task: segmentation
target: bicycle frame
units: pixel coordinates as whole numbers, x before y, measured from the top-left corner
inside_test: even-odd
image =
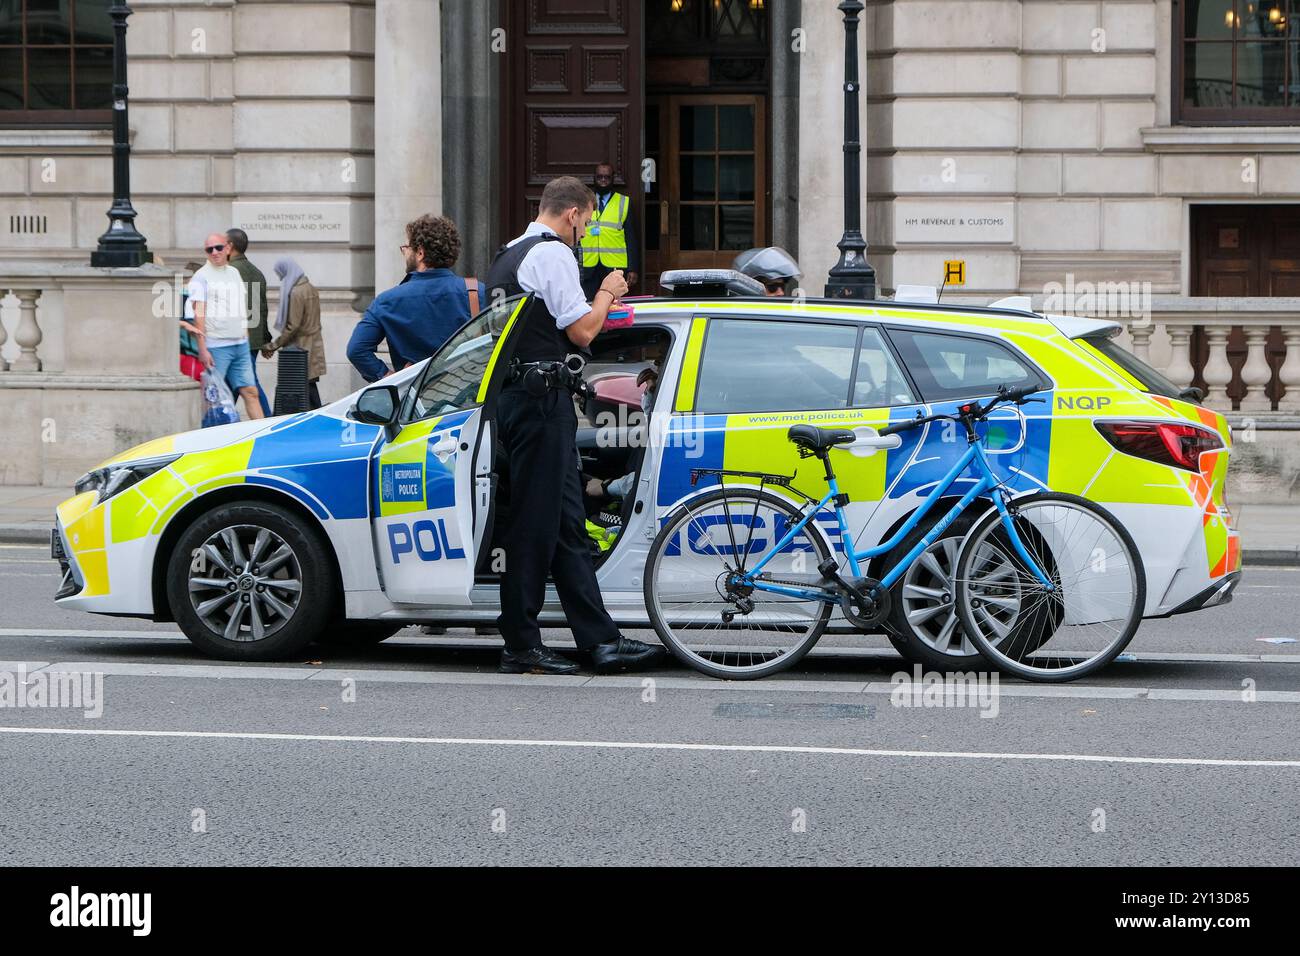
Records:
[[[976,464],[979,480],[962,497],[879,582],[884,588],[891,587],[921,554],[936,541],[960,514],[978,498],[986,494],[991,497],[1014,548],[1042,585],[1054,591],[1052,582],[1029,554],[1011,520],[1004,495],[980,441],[972,441],[960,459],[890,539],[873,548],[857,551],[842,505],[837,505],[835,509],[851,572],[854,578],[862,577],[860,562],[885,554],[897,547],[906,536],[917,527],[934,505],[972,463]],[[757,589],[802,599],[835,602],[838,598],[824,590],[793,587],[755,580],[774,555],[781,552],[810,521],[839,495],[838,482],[833,477],[828,480],[829,491],[753,568],[744,573],[744,583]]]

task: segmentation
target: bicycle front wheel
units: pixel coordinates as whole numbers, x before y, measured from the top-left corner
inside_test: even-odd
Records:
[[[1056,493],[1038,493],[1008,503],[1014,538],[997,510],[990,510],[971,528],[958,557],[955,576],[957,611],[966,632],[985,659],[999,670],[1031,681],[1064,682],[1087,675],[1110,663],[1130,641],[1142,619],[1145,603],[1145,577],[1140,557],[1129,533],[1109,512],[1084,498]],[[1052,582],[1050,589],[1041,582],[1026,557]]]
[[[668,516],[650,549],[643,588],[649,618],[662,643],[683,663],[709,676],[737,680],[760,678],[790,667],[806,654],[822,634],[832,610],[828,602],[776,592],[765,588],[816,588],[821,578],[818,567],[831,556],[824,538],[806,525],[779,552],[772,554],[752,584],[746,577],[802,519],[802,514],[787,501],[773,494],[747,489],[719,488],[679,507]]]

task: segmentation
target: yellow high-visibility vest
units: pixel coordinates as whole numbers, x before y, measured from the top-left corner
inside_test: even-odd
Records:
[[[626,195],[614,193],[603,210],[593,217],[581,243],[584,267],[593,267],[599,264],[612,268],[626,268],[628,264],[628,254],[625,230],[626,219],[630,208],[630,199]]]

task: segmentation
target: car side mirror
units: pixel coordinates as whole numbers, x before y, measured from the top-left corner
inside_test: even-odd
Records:
[[[1183,389],[1179,394],[1179,399],[1195,403],[1200,403],[1204,397],[1204,393],[1202,389],[1193,386]]]
[[[391,429],[396,423],[400,408],[399,390],[393,385],[377,385],[363,391],[350,412],[351,417],[362,423],[378,425]]]

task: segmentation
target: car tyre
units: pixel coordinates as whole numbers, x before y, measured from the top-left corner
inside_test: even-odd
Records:
[[[181,535],[167,565],[167,595],[172,614],[189,640],[207,656],[235,661],[273,661],[293,657],[321,635],[338,603],[337,585],[325,538],[306,520],[282,506],[260,502],[226,503],[197,518]]]
[[[952,578],[961,542],[977,516],[964,512],[944,532],[908,569],[891,590],[890,611],[885,623],[887,637],[906,662],[943,672],[962,670],[983,665],[983,658],[963,633],[955,605],[955,587]],[[893,568],[930,531],[940,516],[932,516],[916,527],[881,562],[882,568]]]

